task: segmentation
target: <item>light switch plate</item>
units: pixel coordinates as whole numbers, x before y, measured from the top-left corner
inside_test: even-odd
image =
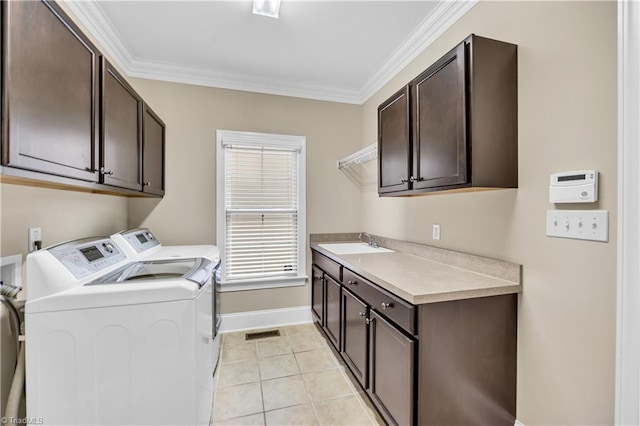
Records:
[[[546,235],[553,237],[576,239],[608,242],[609,212],[600,210],[547,210],[546,225]]]

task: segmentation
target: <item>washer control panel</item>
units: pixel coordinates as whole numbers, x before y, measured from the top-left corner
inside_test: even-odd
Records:
[[[106,237],[99,239],[89,239],[73,241],[56,246],[47,250],[73,274],[76,279],[80,279],[118,263],[126,259],[126,256],[114,242],[111,238]]]
[[[137,253],[141,253],[154,247],[160,244],[156,237],[154,236],[152,232],[147,229],[142,228],[140,229],[136,229],[123,232],[121,234],[129,244]]]

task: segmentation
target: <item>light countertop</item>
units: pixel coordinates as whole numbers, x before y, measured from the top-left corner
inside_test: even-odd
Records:
[[[367,254],[344,254],[338,255],[315,244],[311,244],[311,248],[328,257],[342,264],[347,268],[414,305],[455,300],[518,293],[522,291],[521,283],[510,280],[472,271],[459,266],[454,266],[415,255],[399,251]],[[486,259],[489,265],[496,260]],[[482,258],[474,257],[475,262]],[[518,268],[521,266],[510,264]]]

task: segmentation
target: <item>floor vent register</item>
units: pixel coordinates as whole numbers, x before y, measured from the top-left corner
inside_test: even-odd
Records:
[[[261,339],[280,336],[280,331],[278,330],[269,330],[267,331],[256,332],[250,333],[246,333],[245,336],[245,340],[252,340]]]

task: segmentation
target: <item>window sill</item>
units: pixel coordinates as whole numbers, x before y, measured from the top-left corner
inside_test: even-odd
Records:
[[[220,284],[219,292],[229,292],[268,289],[301,286],[305,285],[308,277],[307,275],[295,277],[260,279],[236,281],[222,281]]]

